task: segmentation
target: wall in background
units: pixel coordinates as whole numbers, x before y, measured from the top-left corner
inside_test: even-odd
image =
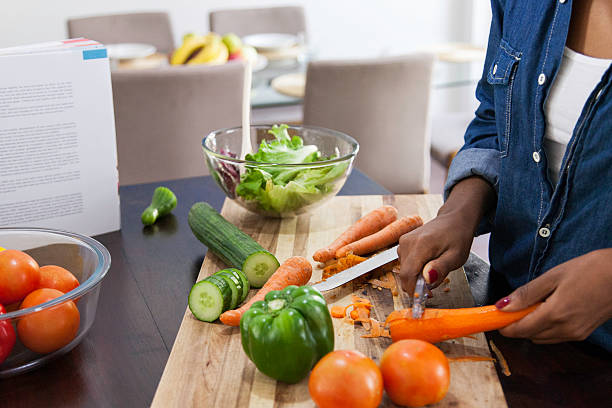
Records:
[[[270,0],[259,2],[251,0],[108,0],[100,1],[64,0],[56,1],[22,0],[4,2],[0,16],[0,47],[66,38],[66,18],[73,17],[139,11],[168,11],[174,28],[175,41],[178,42],[183,34],[190,31],[206,31],[208,27],[208,12],[214,9],[229,8],[262,7],[274,5],[301,4],[306,8],[310,42],[318,58],[371,57],[409,52],[438,42],[471,40],[474,23],[473,2],[482,3],[488,8],[490,3],[486,0]],[[475,25],[488,25],[488,21],[484,20]]]
[[[170,14],[176,44],[186,32],[204,32],[208,30],[208,11],[216,9],[258,7],[293,4],[302,4],[306,11],[310,46],[316,58],[322,59],[337,58],[372,57],[401,54],[428,48],[433,44],[458,41],[486,45],[490,20],[490,4],[488,0],[268,0],[256,2],[252,0],[107,0],[88,1],[76,0],[42,1],[38,0],[4,1],[0,15],[0,48],[11,46],[66,38],[66,19],[74,17],[141,11],[166,11]],[[432,110],[437,112],[465,110],[472,110],[476,105],[474,94],[475,84],[447,90],[436,90],[432,96]],[[471,70],[471,77],[479,77],[482,67],[479,63],[468,66],[451,67],[451,70]]]

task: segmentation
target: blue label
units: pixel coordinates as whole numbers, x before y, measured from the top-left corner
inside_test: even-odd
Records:
[[[107,51],[105,48],[103,48],[99,49],[83,50],[83,59],[86,60],[96,59],[107,58]]]

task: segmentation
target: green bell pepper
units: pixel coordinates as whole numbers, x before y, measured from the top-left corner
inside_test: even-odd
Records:
[[[320,292],[310,286],[289,286],[281,291],[272,291],[267,294],[264,301],[255,302],[241,318],[240,325],[243,349],[249,358],[263,374],[280,381],[288,383],[296,383],[306,377],[314,365],[325,355],[334,349],[334,336],[332,320],[325,301]]]

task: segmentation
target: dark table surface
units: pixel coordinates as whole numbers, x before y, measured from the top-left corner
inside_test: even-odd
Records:
[[[225,196],[209,176],[158,183],[120,187],[122,227],[119,231],[94,237],[108,248],[112,257],[112,266],[101,288],[96,320],[82,343],[66,355],[35,371],[0,381],[0,407],[142,407],[150,405],[185,311],[187,295],[199,272],[206,248],[194,238],[186,221],[189,208],[195,201],[206,201],[220,211]],[[507,360],[512,372],[511,377],[499,376],[510,407],[577,407],[582,406],[597,407],[610,406],[612,385],[612,358],[605,351],[586,343],[566,343],[557,345],[539,346],[524,340],[508,339],[492,332],[488,337],[493,339]],[[140,222],[141,211],[149,204],[154,188],[161,184],[170,187],[178,196],[178,205],[171,215],[159,220],[153,227],[143,228]],[[386,194],[390,193],[355,169],[340,193],[345,195]]]

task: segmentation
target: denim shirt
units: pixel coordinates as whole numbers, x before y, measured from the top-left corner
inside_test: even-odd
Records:
[[[559,69],[570,23],[572,0],[492,0],[492,22],[483,74],[475,93],[480,103],[473,120],[466,130],[465,143],[451,164],[445,190],[446,197],[455,184],[466,177],[478,175],[490,182],[497,194],[497,204],[494,212],[484,220],[478,233],[491,232],[489,249],[492,273],[502,273],[512,288],[517,288],[557,265],[594,250],[612,247],[612,68],[609,67],[586,101],[567,147],[556,187],[552,185],[547,173],[547,158],[543,148],[545,128],[544,104]],[[591,340],[612,351],[612,320],[608,320],[590,336]]]

